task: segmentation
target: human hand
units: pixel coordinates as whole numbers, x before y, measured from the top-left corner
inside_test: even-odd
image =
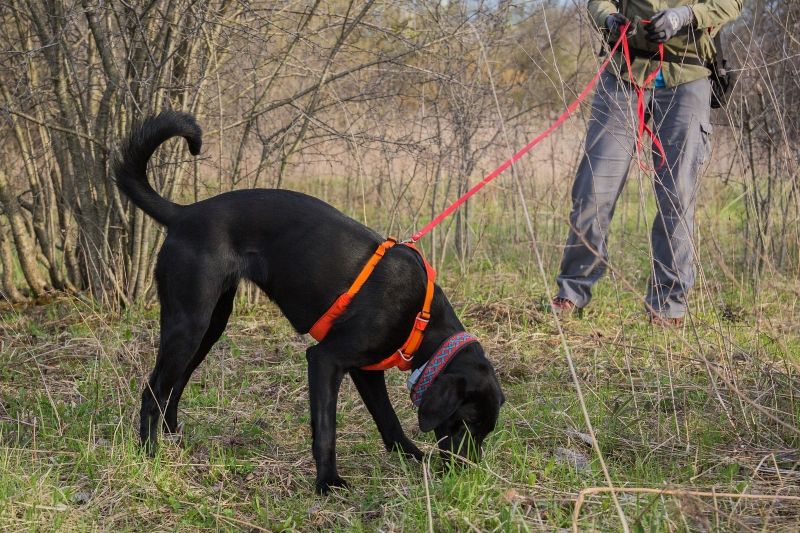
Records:
[[[693,22],[694,16],[690,6],[681,6],[681,7],[665,9],[657,13],[645,27],[647,40],[657,43],[662,43],[668,41],[680,30]]]
[[[608,15],[605,22],[606,27],[609,32],[610,40],[615,43],[619,38],[620,31],[624,26],[630,22],[627,18],[619,13],[613,13]],[[636,32],[636,25],[631,23],[626,33],[626,37],[631,38]]]

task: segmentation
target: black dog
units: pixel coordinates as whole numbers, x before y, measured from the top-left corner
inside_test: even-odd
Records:
[[[177,406],[188,379],[226,328],[239,279],[251,279],[275,302],[297,332],[305,333],[349,285],[383,239],[379,235],[318,199],[288,190],[243,190],[226,193],[191,205],[178,205],[160,196],[147,182],[146,169],[149,158],[160,144],[174,136],[185,137],[192,155],[199,154],[202,132],[192,115],[168,111],[149,119],[132,132],[114,169],[118,186],[140,208],[169,229],[155,269],[161,308],[161,339],[156,364],[142,396],[140,438],[150,450],[155,445],[160,414],[164,412],[164,431],[177,431]],[[405,435],[388,397],[383,371],[364,371],[361,367],[378,362],[398,349],[407,337],[424,297],[426,278],[419,256],[404,245],[390,249],[359,293],[322,342],[307,349],[313,452],[317,469],[316,488],[319,493],[345,484],[337,472],[335,456],[335,419],[338,390],[344,374],[349,373],[378,428],[386,447],[420,459],[421,452]],[[419,425],[423,432],[434,430],[442,451],[468,456],[468,435],[474,440],[476,451],[495,424],[504,399],[493,369],[478,342],[465,346],[426,391],[419,409]],[[412,367],[422,366],[445,339],[464,329],[442,291],[436,286],[429,325]]]

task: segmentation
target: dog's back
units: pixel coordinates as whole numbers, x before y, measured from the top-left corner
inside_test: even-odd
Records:
[[[122,147],[121,156],[114,166],[117,184],[136,206],[168,228],[168,234],[159,254],[156,277],[161,286],[168,273],[183,270],[182,281],[186,283],[189,275],[202,269],[225,287],[235,287],[242,277],[253,281],[275,301],[295,328],[304,333],[335,298],[349,287],[353,271],[357,272],[383,238],[378,234],[321,200],[299,192],[276,189],[250,189],[227,192],[192,204],[181,205],[158,195],[147,179],[147,163],[159,145],[176,136],[186,138],[191,154],[197,155],[202,145],[202,130],[190,114],[174,111],[166,111],[147,119],[134,129]],[[388,283],[424,285],[424,273],[413,266],[416,258],[399,253],[379,269],[378,275],[397,261],[413,268],[392,268]]]

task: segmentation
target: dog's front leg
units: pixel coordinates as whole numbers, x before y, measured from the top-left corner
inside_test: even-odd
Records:
[[[396,450],[409,457],[422,460],[423,454],[405,435],[387,392],[384,371],[369,371],[358,369],[349,372],[358,391],[374,420],[377,426],[387,450],[391,451]]]
[[[313,446],[313,454],[316,464],[316,491],[321,494],[327,494],[332,487],[346,487],[346,482],[337,474],[335,451],[336,427],[336,410],[338,393],[344,372],[336,365],[336,356],[320,345],[316,345],[309,348],[306,353],[308,364],[309,392]]]

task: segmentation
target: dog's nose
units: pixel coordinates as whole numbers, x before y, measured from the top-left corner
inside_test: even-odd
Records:
[[[478,442],[470,436],[469,432],[464,432],[460,434],[443,440],[440,445],[440,449],[441,455],[444,460],[456,459],[455,463],[465,465],[469,462],[480,462],[482,455],[481,446],[481,442]]]
[[[480,461],[482,457],[482,452],[480,444],[475,445],[470,447],[467,452],[467,458],[471,461],[476,463]]]

